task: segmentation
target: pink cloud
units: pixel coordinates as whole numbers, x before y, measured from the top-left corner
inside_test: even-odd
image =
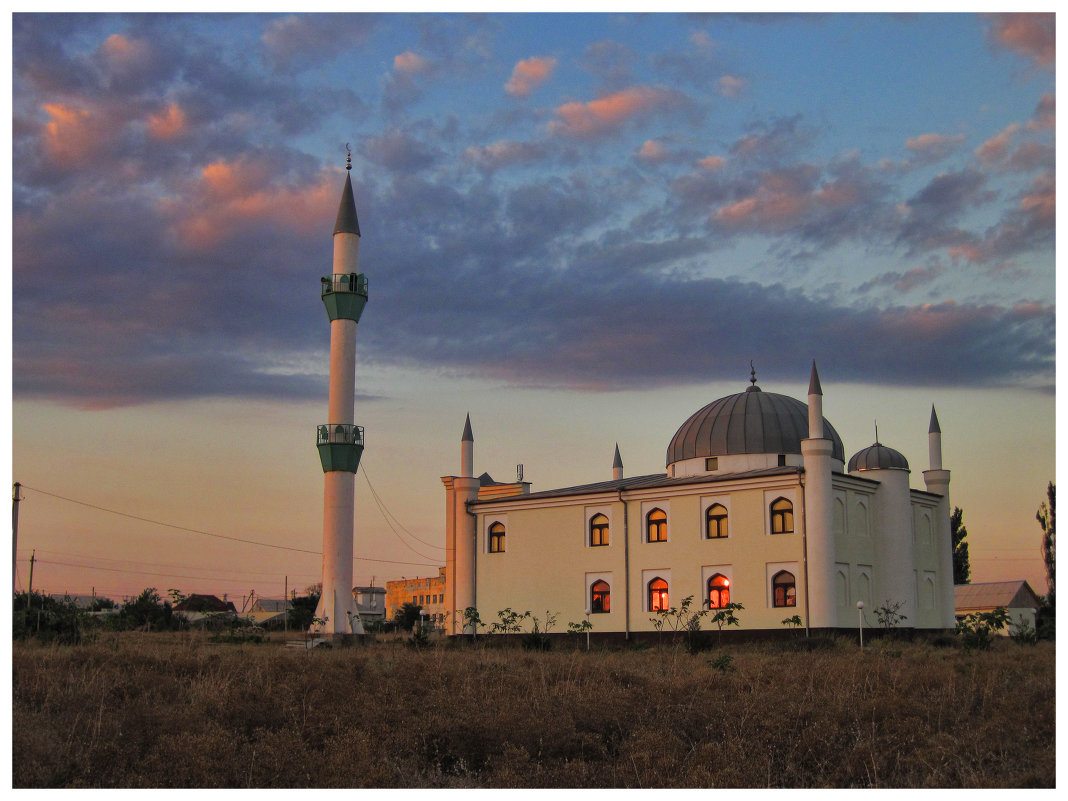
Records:
[[[50,161],[67,165],[82,165],[103,148],[110,137],[107,120],[101,115],[90,109],[63,103],[47,103],[42,106],[49,118],[42,129],[42,147],[45,155]]]
[[[697,162],[698,166],[707,170],[717,170],[723,167],[727,160],[721,156],[706,156]]]
[[[558,118],[548,124],[551,133],[578,138],[594,138],[617,130],[630,120],[649,115],[655,112],[682,106],[686,98],[679,92],[662,87],[634,86],[589,102],[571,102],[558,107],[555,112]]]
[[[635,156],[640,160],[650,163],[660,163],[668,159],[669,155],[667,151],[661,143],[654,140],[647,140],[643,144]]]
[[[147,129],[150,137],[160,140],[171,140],[176,138],[187,130],[187,118],[178,104],[172,102],[164,111],[150,116],[147,122]]]
[[[179,247],[195,251],[216,246],[235,232],[242,231],[253,225],[264,223],[302,233],[314,231],[337,204],[337,175],[323,171],[313,182],[298,186],[273,184],[269,169],[261,162],[248,159],[234,161],[219,161],[203,166],[200,176],[187,195],[178,200],[161,200],[160,211],[172,220],[172,227],[177,231]]]
[[[1055,127],[1056,106],[1055,97],[1052,93],[1045,93],[1037,106],[1032,119],[1028,121],[1027,128],[1032,131],[1050,129]]]
[[[914,152],[922,153],[934,150],[941,151],[964,140],[964,135],[948,136],[936,133],[924,133],[906,140],[906,148]]]
[[[550,57],[533,57],[518,62],[513,69],[511,77],[504,87],[508,94],[519,97],[524,97],[542,85],[552,74],[557,64],[557,59]]]
[[[712,213],[713,220],[732,227],[766,230],[779,230],[792,225],[806,216],[821,211],[850,205],[860,200],[860,193],[855,185],[843,178],[817,186],[814,167],[796,170],[765,173],[756,191],[749,196],[722,206]]]
[[[998,45],[1015,51],[1024,56],[1032,58],[1039,66],[1052,67],[1055,62],[1056,47],[1055,42],[1055,15],[1050,13],[1006,13],[991,15],[993,22],[990,34],[993,42]]]
[[[532,143],[507,140],[502,140],[485,146],[472,146],[465,149],[464,158],[482,168],[487,169],[495,169],[522,162],[535,160],[543,155],[543,147]]]
[[[120,71],[127,71],[144,66],[151,56],[151,52],[148,46],[144,41],[130,38],[119,34],[112,34],[105,41],[100,49],[100,53],[109,66]]]
[[[1051,226],[1055,223],[1056,213],[1056,184],[1052,175],[1044,175],[1035,179],[1031,192],[1022,198],[1020,204],[1021,210],[1029,217],[1038,223]]]
[[[408,75],[414,75],[424,73],[429,70],[430,62],[412,51],[409,50],[399,54],[394,58],[394,71]]]
[[[746,79],[731,75],[725,75],[718,80],[716,84],[717,91],[724,97],[735,98],[740,94],[747,84]]]
[[[1012,138],[1020,128],[1019,124],[1013,122],[1001,132],[983,143],[975,150],[975,154],[979,160],[987,164],[1003,160],[1008,153]]]

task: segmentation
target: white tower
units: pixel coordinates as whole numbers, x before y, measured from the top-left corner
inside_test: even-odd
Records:
[[[445,592],[449,634],[470,633],[470,628],[465,626],[464,611],[476,604],[475,589],[476,517],[468,511],[468,504],[477,499],[480,483],[473,475],[473,448],[474,442],[469,414],[466,419],[461,439],[460,475],[441,477],[446,489],[446,583]]]
[[[942,496],[938,506],[937,526],[936,533],[939,555],[940,598],[942,622],[944,628],[953,628],[955,624],[955,608],[953,570],[953,551],[951,529],[951,510],[949,495],[950,471],[942,467],[942,434],[934,406],[932,405],[928,436],[929,442],[930,469],[923,473],[925,484],[928,492]]]
[[[328,422],[318,426],[317,445],[325,477],[322,567],[322,593],[315,615],[314,631],[323,635],[340,636],[364,633],[353,594],[354,482],[364,444],[364,428],[354,425],[355,345],[357,324],[367,300],[367,279],[357,272],[360,235],[350,176],[351,160],[349,155],[346,160],[346,177],[333,234],[333,267],[331,276],[321,278],[321,294],[330,322],[330,364]]]
[[[807,570],[808,624],[809,628],[829,628],[837,625],[834,591],[835,540],[834,542],[832,471],[833,441],[825,436],[822,406],[823,394],[814,360],[813,362],[808,393],[809,436],[801,442],[805,474],[804,513],[807,554]]]
[[[615,449],[613,464],[613,480],[616,481],[623,479],[624,475],[624,469],[617,442]]]

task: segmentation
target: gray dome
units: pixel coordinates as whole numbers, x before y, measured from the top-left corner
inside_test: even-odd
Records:
[[[850,458],[847,468],[847,472],[889,469],[896,469],[909,471],[909,465],[903,454],[876,441],[873,445],[859,451]]]
[[[678,429],[667,449],[667,465],[692,458],[739,454],[801,454],[801,440],[808,438],[808,408],[806,404],[788,396],[762,391],[755,385],[743,392],[716,400],[696,412]],[[824,417],[824,435],[833,442],[832,458],[844,461],[844,446],[840,437]]]

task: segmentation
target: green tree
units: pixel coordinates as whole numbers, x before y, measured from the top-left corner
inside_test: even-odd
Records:
[[[396,611],[393,618],[395,625],[400,629],[407,631],[411,631],[420,617],[421,606],[417,604],[409,602],[405,602]]]
[[[951,538],[953,550],[953,576],[955,585],[968,584],[970,580],[969,546],[966,541],[967,530],[962,522],[963,512],[960,507],[955,507],[951,516]]]
[[[1039,523],[1043,531],[1042,549],[1047,575],[1048,593],[1046,601],[1051,608],[1055,608],[1055,483],[1050,481],[1047,488],[1047,500],[1042,503],[1036,515],[1036,519]]]
[[[298,631],[306,631],[312,624],[321,593],[321,584],[307,587],[303,596],[294,596],[290,601],[287,622],[288,626]]]
[[[162,602],[155,587],[145,588],[135,599],[124,602],[120,609],[119,616],[122,626],[126,628],[170,629],[177,627],[178,623],[173,614],[172,605],[168,602]]]

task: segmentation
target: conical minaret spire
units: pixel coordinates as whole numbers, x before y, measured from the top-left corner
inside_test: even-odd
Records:
[[[623,477],[623,465],[619,449],[618,443],[616,443],[612,468],[613,466],[613,480],[621,480]]]
[[[461,477],[473,477],[473,445],[474,441],[469,413],[468,413],[462,435],[461,440]]]

